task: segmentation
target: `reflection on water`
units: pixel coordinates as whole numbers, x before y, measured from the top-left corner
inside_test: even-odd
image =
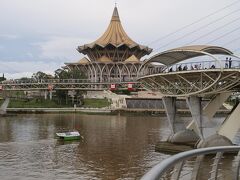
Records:
[[[20,115],[13,117],[2,117],[0,120],[0,179],[82,179],[137,179],[143,175],[147,170],[167,156],[160,153],[154,152],[154,146],[157,141],[168,138],[169,131],[165,117],[138,116],[100,115],[64,114],[40,114],[38,115]],[[60,142],[55,139],[55,133],[60,131],[78,129],[83,137],[85,138],[79,141],[67,142]]]

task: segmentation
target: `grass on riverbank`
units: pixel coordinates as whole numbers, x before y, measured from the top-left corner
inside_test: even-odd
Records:
[[[35,99],[28,99],[30,100],[24,99],[11,99],[9,104],[8,108],[66,108],[70,107],[69,108],[73,107],[71,104],[63,105],[58,104],[57,102],[53,100]],[[110,104],[107,99],[84,99],[84,105],[81,107],[90,108],[101,108],[110,106]],[[3,101],[0,100],[0,106]]]
[[[11,99],[9,104],[8,108],[58,108],[71,107],[68,105],[60,105],[56,103],[56,102],[52,100],[36,99],[27,100],[21,99],[15,100],[17,99]]]
[[[84,103],[83,107],[90,108],[101,108],[110,106],[111,103],[107,101],[109,100],[105,99],[84,99]]]

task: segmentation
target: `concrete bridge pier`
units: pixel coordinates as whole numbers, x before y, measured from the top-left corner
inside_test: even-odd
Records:
[[[168,142],[175,143],[184,144],[195,143],[199,138],[194,131],[186,129],[186,128],[183,121],[181,121],[179,116],[177,116],[176,97],[164,97],[162,98],[166,113],[168,122],[171,130],[171,134],[169,138],[168,137]]]
[[[190,96],[186,98],[186,101],[190,111],[193,119],[192,128],[200,138],[202,140],[204,139],[203,130],[203,121],[204,117],[202,112],[201,101],[201,97],[194,96]],[[190,129],[189,126],[188,129]]]
[[[240,112],[240,107],[235,109],[235,114],[231,113],[231,115],[226,119],[232,119],[227,121],[225,120],[223,124],[225,124],[225,128],[223,128],[223,125],[220,127],[221,131],[216,131],[213,135],[209,136],[206,136],[203,131],[203,125],[206,120],[207,120],[211,121],[213,117],[216,113],[218,109],[219,109],[229,96],[232,93],[221,93],[212,98],[210,102],[204,107],[201,106],[201,97],[193,96],[189,96],[187,99],[187,103],[191,112],[193,120],[187,127],[187,129],[192,130],[194,130],[199,136],[201,140],[197,145],[197,147],[208,147],[215,146],[228,145],[232,145],[232,139],[227,136],[231,133],[226,133],[226,129],[234,129],[233,131],[236,133],[238,129],[238,124],[237,126],[230,122],[236,121],[234,120],[236,119],[230,117],[236,117],[236,114]],[[234,126],[234,128],[229,128],[230,125]]]

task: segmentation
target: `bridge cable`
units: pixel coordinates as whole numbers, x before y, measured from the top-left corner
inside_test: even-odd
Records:
[[[233,53],[238,52],[240,51],[240,48],[238,48],[234,50],[231,52],[235,52]]]
[[[208,14],[208,15],[201,18],[193,22],[178,29],[170,33],[155,40],[150,42],[147,44],[148,46],[152,44],[156,44],[155,43],[160,41],[161,40],[165,39],[170,36],[175,34],[176,33],[185,29],[204,20],[211,16],[212,16],[232,6],[240,2],[239,0],[236,1],[228,5],[223,7],[224,8],[218,9],[219,10],[213,12],[213,13]]]
[[[235,29],[220,36],[219,37],[212,40],[210,41],[206,43],[209,44],[218,40],[236,31],[240,29],[240,26],[236,28]]]
[[[232,40],[222,45],[223,47],[232,43],[238,40],[240,40],[240,35],[239,37]]]
[[[192,43],[197,41],[198,40],[203,38],[204,37],[210,35],[208,34],[212,34],[212,33],[217,31],[223,28],[224,28],[229,25],[239,20],[240,20],[240,17],[239,17],[235,19],[219,27],[218,27],[211,31],[203,35],[202,35],[199,37],[193,40],[186,44],[184,45],[187,45],[192,44]]]
[[[165,47],[171,44],[188,36],[196,32],[209,26],[210,25],[211,25],[219,21],[232,14],[238,11],[240,11],[240,9],[237,10],[232,12],[222,17],[217,19],[217,20],[211,22],[206,25],[201,26],[201,27],[186,34],[172,41],[171,41],[168,43],[156,49],[155,50],[155,51],[163,48],[164,47]],[[196,41],[197,40],[201,39],[203,37],[224,27],[225,27],[230,24],[240,19],[240,18],[238,18],[228,23],[223,25],[223,26],[217,28],[210,32],[206,34],[201,36],[201,37],[194,40],[189,43],[186,44],[186,45]]]
[[[239,20],[240,20],[240,17],[238,17],[238,18],[231,21],[219,27],[218,27],[211,31],[195,39],[190,42],[185,44],[186,45],[188,45],[208,35],[223,28],[224,28],[229,25]],[[156,51],[163,48],[164,47],[165,47],[175,42],[188,36],[189,35],[194,33],[200,30],[200,28],[196,29],[198,30],[191,31],[191,32],[184,35],[172,41],[171,41],[168,43],[154,50]],[[209,25],[215,23],[213,22],[212,22],[208,24],[207,24],[206,28]],[[202,26],[201,29],[205,28],[205,26]],[[219,20],[218,18],[217,22]],[[240,10],[239,8],[238,10]]]

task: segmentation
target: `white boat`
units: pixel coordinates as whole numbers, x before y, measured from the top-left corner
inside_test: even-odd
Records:
[[[57,133],[56,134],[59,139],[66,140],[76,140],[81,138],[79,137],[81,137],[79,132],[77,131],[71,131],[73,132],[69,132]]]

